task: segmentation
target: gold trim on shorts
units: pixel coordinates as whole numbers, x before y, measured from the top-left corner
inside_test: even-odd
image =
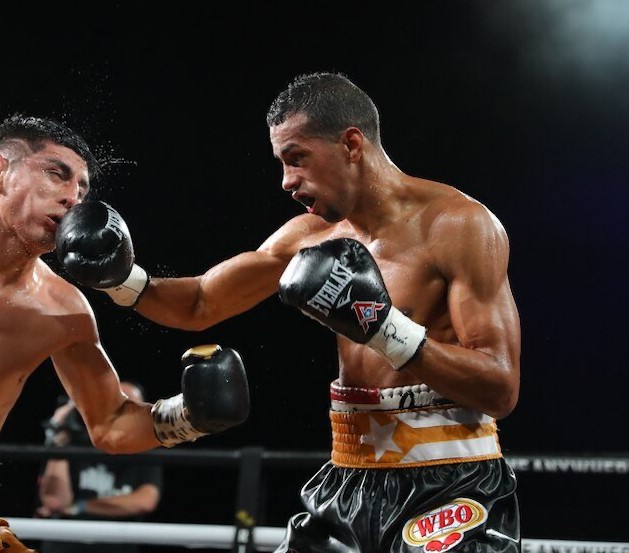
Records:
[[[408,403],[408,387],[398,388],[376,389],[341,387],[335,381],[331,387],[332,407],[330,411],[333,438],[332,461],[335,465],[353,468],[394,468],[435,465],[500,458],[502,454],[497,434],[497,427],[495,419],[472,409],[448,402],[439,396],[425,394],[429,391],[422,387],[411,401],[416,406],[402,409],[386,409],[392,405],[390,398],[401,397]],[[418,393],[432,399],[436,403],[418,407]]]

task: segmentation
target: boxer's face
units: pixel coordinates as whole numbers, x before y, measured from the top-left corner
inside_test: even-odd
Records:
[[[352,162],[345,139],[345,133],[336,141],[324,138],[310,136],[305,131],[306,117],[301,113],[285,120],[283,123],[270,128],[270,138],[274,155],[282,162],[283,171],[282,188],[292,194],[293,199],[303,204],[308,212],[319,216],[329,222],[337,222],[345,218],[352,207],[354,199],[352,193]]]
[[[83,159],[71,149],[49,142],[44,149],[8,160],[3,158],[2,170],[0,184],[3,196],[0,206],[1,223],[4,228],[11,229],[31,253],[39,253],[53,251],[55,233],[58,222],[68,209],[83,199],[89,190],[89,181],[87,165]]]

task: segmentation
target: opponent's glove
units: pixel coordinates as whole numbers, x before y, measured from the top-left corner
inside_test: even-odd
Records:
[[[202,436],[220,433],[245,421],[249,415],[250,403],[248,383],[245,369],[241,357],[235,350],[214,344],[194,347],[186,351],[182,357],[183,372],[182,377],[182,393],[168,399],[160,399],[154,405],[151,412],[153,417],[155,432],[158,439],[164,446],[171,447],[182,442],[193,441]]]
[[[358,241],[347,238],[324,241],[316,246],[300,250],[291,260],[280,279],[279,294],[283,302],[296,308],[325,326],[357,343],[365,344],[382,354],[395,369],[400,369],[420,350],[426,341],[427,330],[404,315],[393,306],[376,262],[366,247]]]
[[[149,278],[145,270],[134,263],[135,256],[129,230],[126,223],[117,211],[109,205],[101,201],[91,201],[74,205],[63,217],[56,231],[56,246],[57,256],[69,275],[82,285],[106,292],[117,304],[128,307],[133,307],[148,284]]]
[[[9,527],[9,523],[4,519],[0,518],[0,552],[5,550],[11,553],[37,553],[37,551],[26,547],[16,536]]]

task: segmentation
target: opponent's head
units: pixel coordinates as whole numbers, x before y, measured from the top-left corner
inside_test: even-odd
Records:
[[[0,153],[10,147],[15,147],[15,141],[20,141],[24,143],[30,152],[35,153],[39,152],[45,148],[47,141],[71,149],[83,159],[87,165],[89,178],[94,178],[101,172],[101,164],[91,151],[85,140],[77,133],[66,125],[53,119],[36,117],[17,113],[6,118],[0,125]]]
[[[347,127],[357,127],[374,144],[380,144],[380,123],[378,109],[369,96],[343,74],[331,72],[316,72],[297,76],[275,99],[268,110],[266,120],[269,127],[276,126],[285,122],[289,118],[302,113],[307,119],[303,129],[308,135],[335,140]]]
[[[15,114],[5,119],[0,125],[0,224],[5,231],[10,231],[13,242],[30,255],[38,255],[54,249],[54,237],[57,224],[68,209],[83,199],[89,190],[90,177],[96,176],[100,171],[100,163],[92,153],[83,138],[63,123],[51,119]]]

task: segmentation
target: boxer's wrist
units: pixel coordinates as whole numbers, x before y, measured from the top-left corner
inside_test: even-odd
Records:
[[[172,447],[184,442],[192,442],[201,437],[208,434],[195,429],[188,417],[188,412],[184,404],[182,392],[179,394],[167,399],[159,399],[153,406],[151,410],[155,434],[159,442],[165,447]]]
[[[424,345],[427,338],[427,329],[409,318],[392,306],[386,319],[367,345],[380,353],[389,361],[395,370],[399,370],[419,352]]]
[[[116,304],[125,307],[134,307],[148,286],[150,278],[147,272],[137,264],[133,264],[131,271],[125,281],[117,286],[106,288],[96,288],[108,294]]]

